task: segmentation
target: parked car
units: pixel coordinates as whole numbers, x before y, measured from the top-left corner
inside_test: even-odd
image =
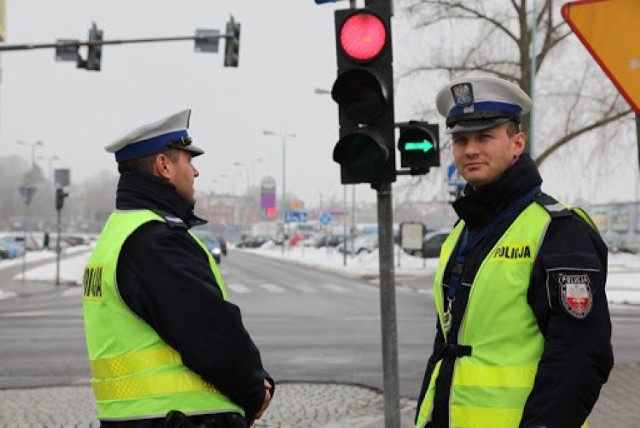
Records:
[[[2,241],[11,243],[21,246],[24,250],[29,251],[38,250],[41,246],[35,238],[30,234],[26,235],[26,241],[24,233],[9,233],[11,234],[6,234],[1,237]]]
[[[251,237],[247,238],[237,244],[237,247],[242,248],[257,248],[261,247],[265,243],[274,240],[270,236],[262,235],[257,235],[259,236]]]
[[[65,235],[61,235],[60,239],[65,242],[70,246],[84,245],[86,244],[86,240],[85,239],[82,235],[78,235],[64,234]]]
[[[9,257],[7,258],[15,258],[23,256],[25,253],[25,247],[20,243],[15,241],[10,237],[0,237],[0,244],[3,248],[7,250]]]
[[[357,236],[353,239],[348,239],[346,247],[347,249],[347,254],[357,255],[364,253],[370,253],[378,248],[378,234],[365,234]],[[344,252],[345,245],[341,244],[338,246],[339,252]]]
[[[446,239],[450,232],[450,230],[437,230],[435,231],[431,231],[426,233],[423,239],[422,257],[427,258],[440,257],[441,246]]]
[[[327,235],[323,234],[316,234],[310,236],[303,241],[302,240],[302,245],[305,247],[318,248],[322,247],[326,245],[327,237]]]
[[[10,253],[9,249],[4,246],[3,243],[0,242],[0,260],[10,258]]]

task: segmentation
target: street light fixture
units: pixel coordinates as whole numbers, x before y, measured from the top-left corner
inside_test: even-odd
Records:
[[[286,192],[286,142],[287,138],[295,138],[297,134],[291,133],[280,133],[268,130],[264,130],[262,135],[269,136],[273,136],[280,137],[282,141],[282,189],[281,210],[283,230],[283,234],[287,235],[286,234],[286,229],[285,214],[286,204],[285,200]],[[284,239],[282,249],[284,254],[284,250],[286,239]]]
[[[30,146],[31,148],[31,156],[32,170],[35,169],[35,150],[36,146],[42,146],[43,142],[39,140],[35,142],[27,142],[20,140],[16,141],[16,144]]]

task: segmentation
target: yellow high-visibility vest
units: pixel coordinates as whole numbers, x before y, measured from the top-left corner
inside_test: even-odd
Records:
[[[482,262],[472,283],[467,305],[455,343],[471,347],[471,355],[455,358],[449,403],[449,428],[518,428],[527,398],[532,390],[539,360],[543,351],[544,339],[539,329],[535,316],[527,300],[527,293],[534,262],[551,217],[548,211],[537,203],[532,203],[521,213],[500,238]],[[434,283],[434,300],[440,323],[444,325],[444,297],[442,281],[446,266],[464,227],[464,222],[460,221],[443,244]],[[423,428],[432,416],[436,384],[442,360],[435,365],[424,399],[420,404],[416,427]],[[443,331],[447,343],[447,333]]]
[[[163,217],[149,210],[131,210],[127,211],[114,211],[109,218],[85,268],[83,283],[83,308],[87,348],[92,372],[92,385],[96,400],[99,420],[111,421],[163,417],[171,410],[178,410],[188,415],[227,412],[234,412],[244,415],[243,409],[183,364],[179,353],[162,340],[152,328],[127,307],[119,294],[116,283],[116,271],[118,259],[123,243],[140,226],[151,221],[166,221]],[[194,239],[207,255],[212,271],[226,301],[227,297],[226,288],[214,260],[202,242],[192,234]]]

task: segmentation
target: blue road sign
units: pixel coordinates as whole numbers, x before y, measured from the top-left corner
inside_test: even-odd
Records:
[[[22,197],[25,204],[25,205],[29,205],[37,189],[35,187],[31,186],[21,186],[20,188],[19,186],[19,191]]]
[[[285,214],[285,222],[288,223],[303,223],[307,221],[307,211],[286,211]]]
[[[341,1],[339,0],[315,0],[315,3],[318,4],[323,4],[327,3]]]
[[[454,164],[452,162],[447,168],[447,181],[448,185],[453,187],[462,188],[466,186],[466,182],[462,180]]]
[[[456,168],[454,164],[452,162],[447,168],[447,177],[448,181],[451,181],[451,179],[456,171]]]
[[[321,225],[325,226],[330,224],[332,220],[332,218],[331,214],[327,213],[320,215],[319,221]]]

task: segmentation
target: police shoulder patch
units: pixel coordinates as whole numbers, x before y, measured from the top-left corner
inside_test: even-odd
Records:
[[[559,295],[562,306],[567,313],[574,318],[579,319],[583,319],[587,317],[593,306],[593,294],[590,286],[591,282],[588,273],[584,273],[568,274],[560,273],[557,278],[560,291]]]

